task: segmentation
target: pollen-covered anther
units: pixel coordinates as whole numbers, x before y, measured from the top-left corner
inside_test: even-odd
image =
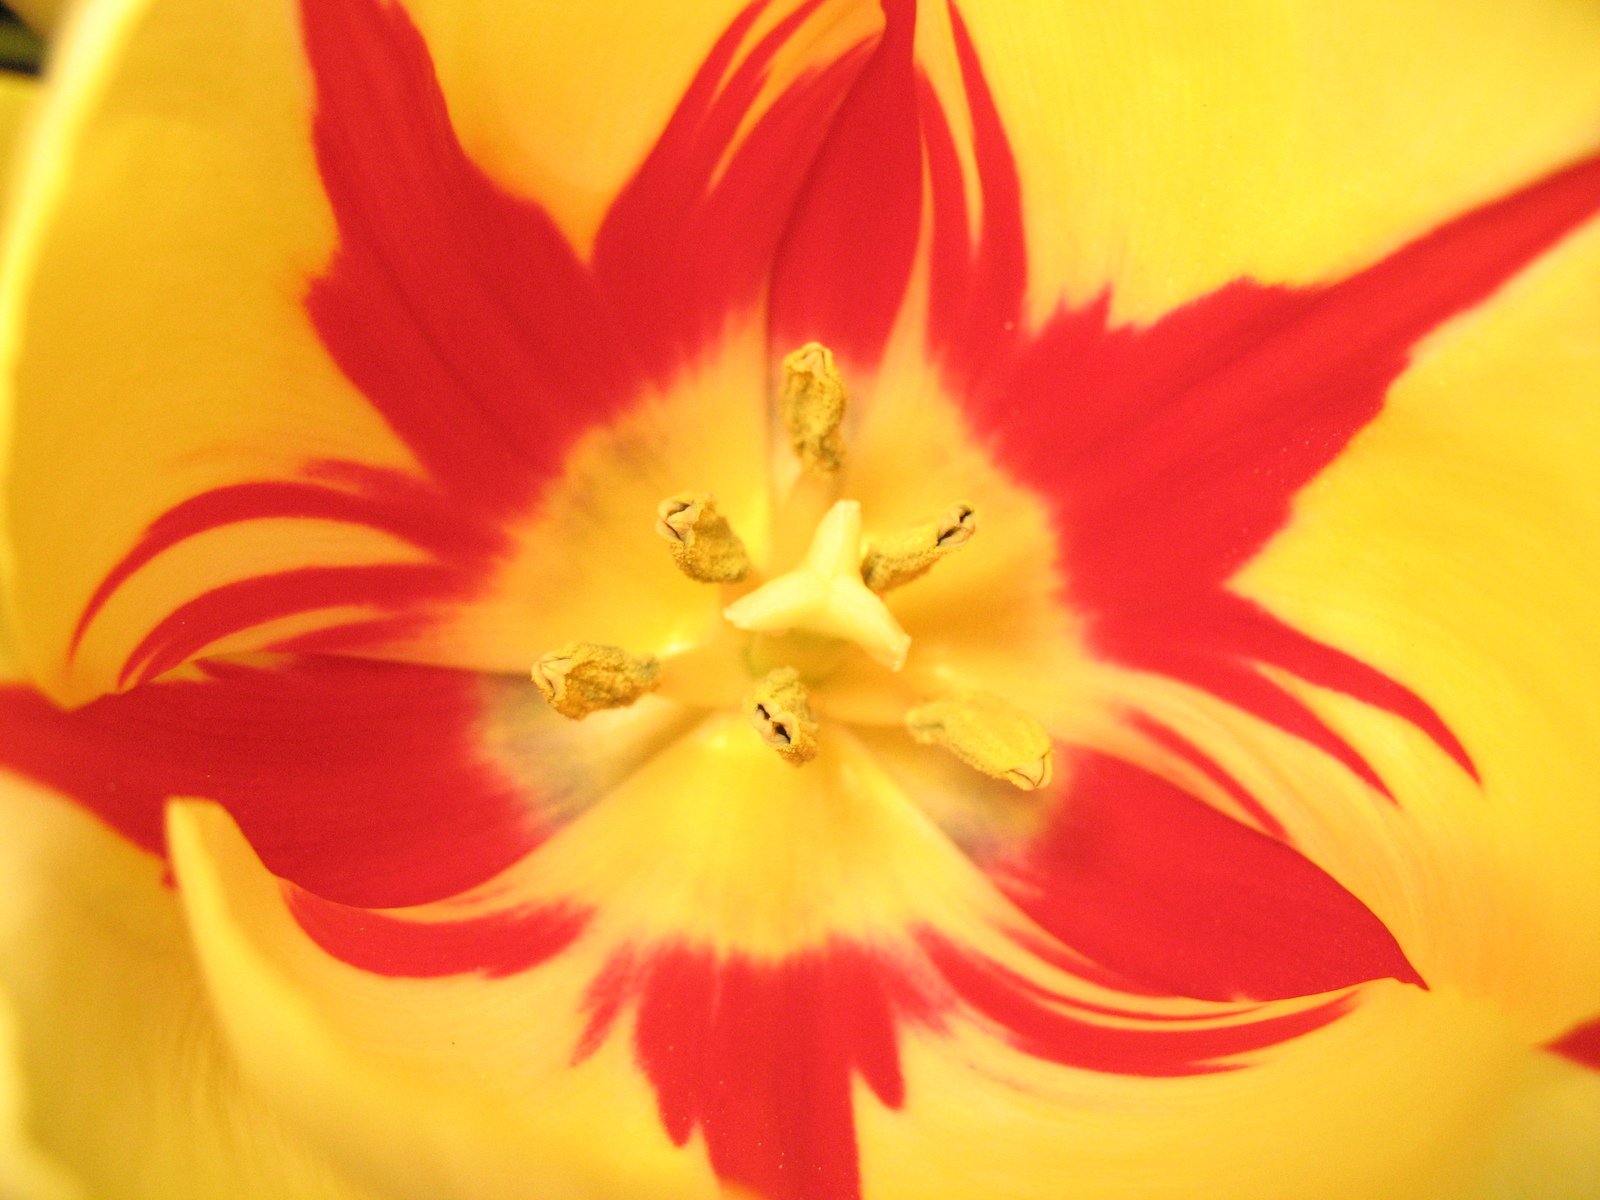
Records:
[[[780,397],[780,409],[794,451],[808,473],[824,478],[834,476],[843,465],[845,449],[840,429],[847,403],[846,392],[831,351],[819,343],[811,342],[784,357],[782,364],[783,376]]]
[[[869,546],[861,567],[863,580],[872,591],[882,593],[910,582],[925,574],[939,560],[969,542],[977,529],[977,512],[971,504],[959,503],[951,506],[938,518],[874,542]]]
[[[656,531],[668,544],[674,563],[690,578],[700,582],[731,583],[745,579],[752,565],[746,548],[725,517],[717,511],[711,494],[684,492],[662,501],[657,509]]]
[[[798,767],[816,756],[818,725],[810,707],[808,693],[795,669],[786,667],[772,670],[751,690],[746,699],[746,710],[752,725],[768,745],[787,761]]]
[[[541,657],[532,669],[532,680],[551,707],[566,717],[579,720],[597,710],[626,707],[658,687],[660,680],[660,664],[654,657],[633,655],[615,646],[594,643],[574,642]]]
[[[877,595],[867,588],[861,577],[861,516],[859,502],[846,500],[835,503],[818,525],[804,560],[793,570],[766,583],[728,606],[723,614],[735,627],[759,633],[781,633],[797,630],[853,642],[878,661],[896,672],[903,666],[912,641]]]
[[[1053,748],[1048,734],[1038,721],[1008,701],[989,693],[969,692],[919,705],[906,714],[906,726],[913,739],[922,744],[941,746],[979,772],[1009,782],[1023,790],[1036,790],[1049,784],[1053,773]]]

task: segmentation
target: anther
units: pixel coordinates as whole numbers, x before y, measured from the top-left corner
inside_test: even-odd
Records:
[[[970,504],[960,503],[951,506],[937,519],[890,536],[870,545],[863,560],[861,569],[863,580],[872,591],[882,593],[910,582],[922,576],[939,560],[968,542],[977,530],[977,512]]]
[[[597,710],[629,706],[659,685],[661,664],[653,657],[632,655],[618,647],[595,643],[573,642],[541,657],[532,669],[532,680],[551,707],[566,717],[579,720]]]
[[[903,667],[911,640],[878,596],[869,591],[861,578],[860,507],[857,501],[838,501],[818,525],[804,560],[793,570],[766,583],[725,608],[724,615],[735,627],[755,632],[776,633],[798,630],[854,642],[875,659],[895,671]]]
[[[844,445],[840,430],[846,407],[846,391],[830,350],[813,341],[787,355],[782,362],[783,379],[780,396],[780,409],[795,453],[807,471],[815,476],[828,477],[838,472],[844,461]]]
[[[1023,790],[1035,790],[1049,784],[1053,770],[1053,752],[1050,738],[1039,722],[1009,702],[989,693],[972,692],[919,705],[906,715],[906,726],[913,739],[922,744],[942,746],[968,765],[986,775],[1008,781]]]
[[[739,582],[748,574],[751,564],[746,548],[725,517],[716,510],[713,499],[709,494],[685,492],[663,500],[657,510],[656,532],[668,543],[674,563],[690,578],[700,582],[723,583]]]
[[[807,762],[816,756],[818,724],[811,711],[808,694],[796,670],[787,667],[773,670],[747,694],[745,706],[752,725],[764,740],[785,760],[797,766]]]

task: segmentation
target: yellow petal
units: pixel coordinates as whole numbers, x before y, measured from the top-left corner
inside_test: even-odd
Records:
[[[19,1037],[9,996],[0,988],[0,1194],[20,1200],[77,1200],[83,1193],[73,1179],[54,1161],[38,1148],[28,1127],[28,1082],[21,1066],[18,1050]]]
[[[15,155],[37,100],[39,85],[34,78],[10,72],[0,72],[0,160],[9,165]],[[11,179],[11,172],[6,170],[6,179]],[[9,209],[9,191],[6,198]]]
[[[8,777],[0,782],[0,805],[7,834],[0,851],[0,986],[9,1002],[27,1106],[27,1130],[36,1145],[82,1184],[82,1196],[108,1200],[213,1200],[220,1196],[267,1200],[361,1200],[369,1194],[350,1185],[296,1139],[258,1098],[244,1090],[211,1016],[173,891],[163,883],[160,861],[134,850],[86,815],[49,794]],[[38,1162],[33,1164],[41,1197],[78,1196]],[[28,1159],[10,1159],[0,1169],[0,1187],[11,1182],[4,1170],[29,1170]]]
[[[1580,1200],[1594,1166],[1592,1110],[1586,1124],[1579,1109],[1540,1135],[1527,1126],[1532,1115],[1594,1100],[1582,1080],[1567,1097],[1538,1096],[1546,1054],[1527,1048],[1493,1013],[1455,994],[1374,984],[1355,1012],[1318,1033],[1272,1048],[1240,1070],[1177,1080],[1060,1073],[1054,1077],[1003,1046],[915,1039],[906,1048],[908,1106],[902,1114],[867,1110],[861,1123],[867,1188],[936,1200],[983,1193],[1025,1200],[1047,1200],[1064,1192],[1094,1200],[1136,1196],[1150,1200],[1319,1200],[1512,1195],[1486,1180],[1527,1181],[1533,1195]]]
[[[1549,1054],[1529,1055],[1519,1076],[1513,1083],[1505,1121],[1489,1147],[1486,1164],[1479,1178],[1464,1190],[1463,1200],[1510,1200],[1522,1196],[1583,1197],[1600,1191],[1600,1138],[1594,1137],[1596,1114],[1600,1112],[1600,1072],[1581,1067]]]
[[[1243,274],[1270,282],[1302,283],[1347,273],[1428,227],[1593,150],[1600,93],[1593,48],[1600,39],[1600,16],[1592,7],[1553,0],[1517,6],[1418,0],[1340,4],[1254,2],[1221,6],[1190,0],[1141,0],[1109,9],[1004,1],[961,8],[1015,156],[1025,213],[1030,301],[1036,319],[1064,293],[1084,302],[1109,285],[1116,315],[1144,321]],[[959,94],[951,56],[926,35],[924,55],[943,95]]]

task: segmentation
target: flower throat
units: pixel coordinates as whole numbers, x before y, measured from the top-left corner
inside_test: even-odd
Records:
[[[882,538],[864,541],[861,504],[837,494],[847,450],[842,432],[848,395],[831,351],[811,342],[783,358],[780,412],[800,473],[777,515],[777,562],[793,561],[790,569],[763,576],[738,534],[707,492],[683,492],[667,498],[657,507],[655,528],[680,571],[694,581],[729,589],[721,643],[668,661],[607,644],[574,641],[542,656],[532,669],[533,681],[554,710],[572,719],[632,704],[650,692],[685,698],[708,691],[693,675],[716,672],[731,656],[740,663],[746,682],[740,703],[755,734],[785,760],[799,767],[818,756],[822,726],[811,702],[849,654],[864,654],[883,675],[875,706],[883,722],[894,721],[918,744],[940,747],[975,770],[1027,790],[1042,788],[1052,780],[1053,756],[1050,738],[1040,723],[1001,695],[980,691],[913,698],[888,684],[913,652],[912,639],[900,625],[884,596],[925,576],[940,560],[970,543],[979,525],[973,505],[955,502],[935,517]]]

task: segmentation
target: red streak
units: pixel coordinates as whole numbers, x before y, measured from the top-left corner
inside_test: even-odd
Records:
[[[905,1095],[897,1048],[896,1020],[927,1018],[928,1003],[890,957],[867,948],[837,941],[823,949],[771,963],[715,957],[707,951],[681,946],[659,947],[641,960],[622,955],[591,989],[592,1022],[581,1053],[600,1045],[611,1022],[631,998],[638,1004],[634,1040],[639,1063],[655,1088],[662,1122],[672,1140],[681,1146],[698,1130],[704,1137],[712,1166],[720,1180],[747,1186],[767,1200],[856,1200],[860,1191],[851,1091],[853,1078],[860,1077],[884,1106],[899,1107]]]
[[[1089,616],[1093,647],[1108,658],[1200,686],[1317,745],[1381,790],[1383,782],[1347,741],[1257,669],[1263,663],[1394,713],[1422,729],[1466,770],[1474,769],[1466,750],[1426,700],[1371,665],[1292,628],[1254,602],[1227,590],[1227,582],[1287,523],[1294,495],[1326,468],[1382,407],[1385,395],[1423,337],[1483,300],[1600,207],[1600,163],[1597,157],[1458,218],[1343,282],[1297,290],[1237,282],[1139,329],[1110,327],[1108,301],[1056,316],[1036,332],[1023,331],[1021,308],[1011,299],[969,306],[931,333],[976,426],[993,435],[1002,461],[1056,505],[1072,604]],[[1006,197],[1015,185],[1008,158],[989,157],[985,171],[999,182],[985,197]],[[1011,273],[986,263],[982,244],[966,260],[979,282]],[[1010,298],[1009,289],[992,284],[982,295]],[[946,273],[961,274],[954,251],[948,251]]]
[[[977,1023],[1026,1054],[1082,1069],[1161,1078],[1231,1069],[1229,1058],[1310,1032],[1341,1016],[1350,1001],[1346,995],[1287,1014],[1258,1016],[1232,1007],[1196,1017],[1154,1015],[1084,1004],[1045,989],[928,930],[913,939],[918,951],[899,954],[841,941],[773,963],[678,945],[617,955],[589,990],[590,1026],[577,1052],[580,1059],[596,1050],[627,1008],[635,1007],[634,1045],[639,1064],[652,1083],[665,1129],[678,1145],[700,1132],[719,1179],[749,1187],[767,1200],[857,1200],[861,1196],[851,1084],[858,1077],[881,1105],[894,1110],[906,1102],[897,1033],[902,1027],[941,1031],[958,1021]]]
[[[1259,669],[1266,664],[1394,713],[1420,728],[1470,773],[1468,752],[1426,700],[1372,665],[1296,630],[1226,585],[1288,521],[1292,499],[1380,412],[1389,386],[1406,367],[1419,340],[1482,301],[1600,208],[1600,158],[1589,159],[1455,219],[1344,281],[1296,290],[1237,281],[1142,328],[1111,326],[1109,298],[1030,328],[1025,315],[1026,248],[1016,167],[979,61],[959,14],[951,12],[977,167],[976,190],[970,190],[940,98],[909,60],[911,9],[891,1],[884,49],[857,85],[798,205],[796,220],[778,260],[773,308],[781,342],[814,336],[837,341],[861,367],[876,361],[902,301],[919,227],[932,226],[929,352],[943,364],[953,391],[1006,466],[1055,505],[1072,605],[1089,618],[1093,648],[1107,658],[1203,687],[1322,749],[1382,792],[1387,786],[1349,742]],[[968,223],[975,204],[981,206],[976,235]]]
[[[1205,805],[1161,778],[1120,760],[1085,753],[1072,766],[1072,781],[1045,830],[1018,857],[990,868],[1004,891],[1047,932],[1143,989],[1218,1001],[1282,999],[1334,991],[1368,980],[1387,978],[1423,984],[1383,922],[1343,886],[1292,848]]]
[[[351,606],[402,610],[387,618],[351,619],[280,646],[322,651],[361,651],[423,632],[437,607],[472,594],[481,576],[509,547],[502,530],[486,523],[427,483],[393,471],[350,462],[323,460],[306,464],[306,481],[255,481],[214,489],[181,502],[158,519],[98,586],[78,620],[68,652],[75,653],[91,622],[123,583],[147,563],[196,534],[253,520],[291,518],[337,521],[377,529],[407,542],[430,555],[428,562],[304,568],[248,578],[214,588],[180,605],[153,627],[128,655],[117,683],[122,688],[156,677],[239,629],[317,610]]]
[[[530,970],[569,947],[583,931],[588,914],[564,907],[522,909],[464,918],[425,921],[329,901],[291,885],[284,885],[286,900],[295,919],[310,938],[327,953],[359,969],[392,978],[426,978],[477,972],[494,979]]]
[[[1176,1077],[1233,1069],[1239,1065],[1225,1059],[1297,1037],[1325,1026],[1349,1010],[1351,995],[1340,996],[1292,1013],[1224,1024],[1133,1014],[1145,1023],[1137,1026],[1099,1024],[1090,1018],[1100,1009],[1078,1005],[995,964],[945,942],[927,938],[924,946],[946,982],[969,1009],[999,1028],[1015,1048],[1028,1055],[1070,1067],[1115,1074],[1154,1077]]]
[[[445,670],[354,661],[310,659],[276,669],[212,663],[205,681],[155,684],[65,713],[27,688],[0,688],[0,724],[6,731],[6,766],[69,795],[141,848],[162,854],[164,804],[170,797],[204,797],[222,802],[271,871],[324,896],[358,905],[383,906],[422,903],[461,891],[504,868],[537,843],[524,796],[482,759],[480,725],[485,684],[474,676]]]
[[[920,229],[921,157],[917,142],[918,121],[913,37],[916,13],[915,0],[884,0],[888,28],[834,123],[794,209],[772,279],[773,352],[781,354],[812,339],[826,343],[847,363],[868,365],[877,357],[903,301]]]
[[[1600,1017],[1587,1023],[1576,1027],[1549,1045],[1548,1049],[1580,1065],[1600,1072]]]

